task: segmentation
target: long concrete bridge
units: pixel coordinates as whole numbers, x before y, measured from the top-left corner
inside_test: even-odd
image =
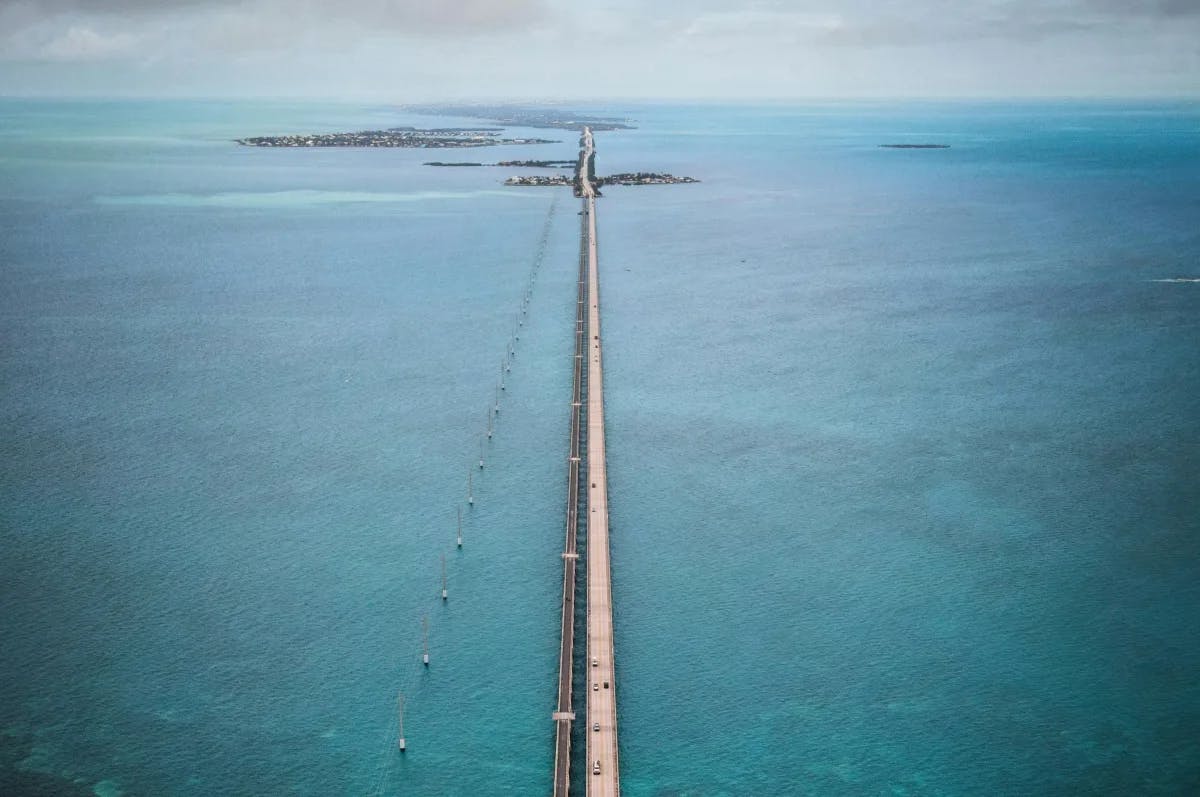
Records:
[[[571,730],[575,717],[572,689],[574,654],[574,602],[581,493],[586,512],[583,520],[586,537],[586,632],[587,638],[584,686],[586,690],[585,769],[583,776],[587,795],[614,797],[620,792],[617,729],[616,692],[604,423],[602,338],[600,328],[598,254],[594,176],[595,146],[590,128],[583,129],[575,189],[582,200],[580,273],[575,330],[576,341],[568,479],[568,503],[562,617],[562,639],[558,696],[554,788],[555,797],[567,797],[570,786]],[[587,467],[581,475],[581,456]],[[581,438],[587,448],[581,452]]]

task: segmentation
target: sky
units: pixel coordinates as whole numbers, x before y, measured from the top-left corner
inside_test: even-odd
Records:
[[[1200,96],[1200,0],[691,0],[336,0],[0,0],[0,96],[297,97],[411,102],[479,99],[754,99],[895,97]]]

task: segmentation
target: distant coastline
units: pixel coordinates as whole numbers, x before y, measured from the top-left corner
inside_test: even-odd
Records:
[[[445,128],[423,129],[401,127],[382,130],[372,130],[349,133],[330,133],[251,137],[235,139],[236,143],[244,146],[263,147],[371,147],[400,148],[463,148],[505,145],[546,144],[561,142],[537,138],[500,138],[498,128]]]
[[[583,114],[552,108],[532,108],[501,105],[480,105],[433,104],[401,106],[407,112],[430,115],[475,118],[485,119],[506,126],[564,129],[580,132],[587,126],[594,131],[604,131],[636,129],[631,120],[617,117],[605,117]]]

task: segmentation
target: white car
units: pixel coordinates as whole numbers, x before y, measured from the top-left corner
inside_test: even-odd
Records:
[[[600,766],[600,760],[596,759],[593,765],[592,771],[593,775],[598,775],[601,773]]]

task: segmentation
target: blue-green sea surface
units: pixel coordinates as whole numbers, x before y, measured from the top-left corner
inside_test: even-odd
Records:
[[[636,118],[639,130],[597,133],[599,172],[664,171],[701,178],[697,185],[607,188],[599,206],[622,784],[625,795],[766,795],[1188,794],[1200,791],[1200,282],[1200,106],[1186,103],[633,105],[586,109]],[[413,116],[389,107],[290,103],[0,101],[0,794],[359,795],[547,794],[551,780],[578,219],[568,190],[503,187],[513,168],[425,168],[428,150],[252,149],[231,143],[237,136],[478,123]],[[575,133],[512,129],[561,144],[469,150],[464,161],[573,158]],[[477,462],[504,355],[539,255],[541,263],[481,472]],[[464,508],[464,548],[453,543],[470,471],[475,504]],[[406,754],[398,753],[397,694],[404,691]],[[884,143],[943,143],[950,149],[886,149]],[[449,601],[440,601],[442,554],[446,555]],[[421,667],[423,619],[432,662]]]

